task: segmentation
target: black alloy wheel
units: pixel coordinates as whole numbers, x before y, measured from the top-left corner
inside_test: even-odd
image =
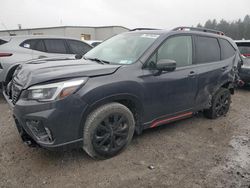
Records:
[[[93,144],[94,149],[99,153],[112,153],[118,151],[123,147],[126,145],[129,131],[128,121],[126,117],[122,114],[114,113],[116,114],[112,114],[107,117],[102,121],[99,124],[96,128],[94,133],[92,142]]]
[[[229,110],[231,102],[231,94],[229,90],[230,89],[224,88],[220,88],[215,94],[212,99],[211,103],[211,107],[208,109],[204,110],[204,114],[207,118],[211,119],[215,119],[221,116],[222,116],[226,115]]]
[[[220,96],[218,98],[215,105],[215,113],[217,117],[223,116],[224,115],[228,112],[230,104],[230,93],[228,92],[222,92]]]
[[[114,102],[106,104],[96,109],[88,116],[84,126],[83,135],[83,149],[92,157],[98,159],[105,159],[110,158],[118,154],[122,151],[128,146],[132,139],[134,133],[135,127],[135,123],[134,116],[130,110],[125,106],[119,103]]]

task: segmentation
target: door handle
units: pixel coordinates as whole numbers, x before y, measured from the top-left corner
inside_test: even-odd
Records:
[[[188,75],[188,77],[195,77],[197,75],[195,71],[191,71]]]

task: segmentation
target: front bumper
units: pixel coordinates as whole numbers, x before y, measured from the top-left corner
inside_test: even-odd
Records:
[[[21,99],[17,101],[17,102],[14,106],[5,94],[5,97],[8,102],[13,110],[13,114],[16,124],[18,130],[24,142],[32,145],[36,144],[44,148],[51,150],[69,150],[67,149],[82,147],[83,143],[82,135],[83,137],[82,118],[84,113],[87,108],[87,104],[76,94],[74,94],[64,99],[54,102],[44,103],[33,101],[25,101]]]

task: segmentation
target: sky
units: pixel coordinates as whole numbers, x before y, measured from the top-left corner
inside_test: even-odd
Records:
[[[250,14],[250,0],[1,0],[0,7],[0,30],[11,29],[17,29],[20,23],[24,29],[25,28],[61,26],[97,26],[118,25],[130,28],[146,27],[168,29],[179,26],[195,26],[200,23],[204,24],[208,19],[215,19],[219,20],[224,19],[228,21],[238,20],[239,18],[243,19],[246,14]]]

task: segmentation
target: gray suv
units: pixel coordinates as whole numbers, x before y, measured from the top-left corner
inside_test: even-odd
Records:
[[[23,63],[28,60],[33,59],[37,59],[49,57],[68,57],[75,54],[83,55],[91,49],[92,49],[92,46],[86,43],[76,39],[72,38],[59,37],[51,36],[39,36],[23,36],[1,37],[0,40],[0,86],[3,84],[7,84],[11,79],[14,72],[18,65]]]
[[[67,59],[53,60],[43,60],[30,62],[18,67],[14,74],[13,80],[9,83],[4,95],[6,99],[13,108],[13,114],[17,128],[24,142],[30,145],[36,145],[53,150],[81,147],[92,157],[101,159],[113,157],[125,149],[129,144],[135,132],[139,134],[145,129],[152,128],[175,121],[191,117],[195,112],[203,111],[206,117],[213,119],[226,115],[230,107],[231,96],[234,92],[234,86],[237,79],[237,67],[241,61],[236,44],[229,38],[225,36],[220,32],[201,28],[185,28],[181,27],[168,31],[163,30],[133,31],[117,35],[105,41],[85,54],[83,59],[71,60]]]

